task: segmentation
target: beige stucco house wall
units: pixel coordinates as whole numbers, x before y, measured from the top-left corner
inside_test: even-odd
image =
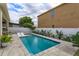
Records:
[[[0,3],[0,35],[5,34],[8,32],[9,23],[9,19],[10,20],[8,11],[7,6],[5,3]]]
[[[79,3],[64,3],[60,5],[42,14],[38,16],[38,27],[41,28],[53,28],[51,27],[60,28],[79,28]]]

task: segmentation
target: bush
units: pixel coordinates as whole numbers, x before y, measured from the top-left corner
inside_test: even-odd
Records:
[[[57,35],[58,39],[62,39],[63,37],[63,32],[61,31],[56,30]]]
[[[63,36],[63,35],[62,31],[58,32],[60,31],[56,31],[57,34],[53,34],[50,29],[49,31],[43,30],[37,30],[33,32],[39,34],[50,37],[57,38],[61,39]]]
[[[78,31],[75,35],[72,35],[71,39],[72,37],[73,46],[78,46],[79,48],[79,33]]]
[[[52,33],[50,31],[42,30],[37,30],[35,31],[32,32],[34,33],[40,34],[46,36],[51,36]]]
[[[43,31],[42,29],[40,32],[41,35],[44,35],[45,33],[44,29]]]
[[[7,35],[2,35],[0,38],[0,45],[2,49],[3,46],[2,45],[3,43],[7,43],[11,42],[11,36]]]
[[[52,36],[51,30],[50,30],[46,32],[46,35],[50,37],[51,36]]]
[[[62,40],[66,41],[71,42],[71,37],[70,36],[66,36],[65,38],[64,36]]]
[[[3,35],[2,37],[1,35],[0,41],[3,43],[7,43],[11,41],[11,36],[7,35]]]

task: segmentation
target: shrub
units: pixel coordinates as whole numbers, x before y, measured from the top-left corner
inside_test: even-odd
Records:
[[[32,32],[34,33],[40,34],[46,36],[51,36],[52,35],[51,31],[41,30],[37,30],[35,31]]]
[[[79,46],[79,33],[78,31],[75,35],[72,35],[71,39],[72,37],[73,46]]]
[[[50,37],[51,36],[52,36],[51,30],[50,30],[46,32],[46,35]]]
[[[45,31],[44,33],[44,30],[42,30],[40,31],[41,35],[44,35]]]
[[[58,39],[62,39],[63,37],[63,32],[61,31],[56,30],[57,35]]]
[[[66,41],[71,42],[71,37],[70,36],[66,36],[65,38],[64,36],[62,40]]]
[[[3,43],[7,43],[11,42],[11,36],[7,35],[2,35],[0,38],[0,45],[2,49],[3,46],[2,45]]]

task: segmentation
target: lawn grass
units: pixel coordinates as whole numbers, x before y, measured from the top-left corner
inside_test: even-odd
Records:
[[[79,56],[79,48],[74,55],[75,56]]]

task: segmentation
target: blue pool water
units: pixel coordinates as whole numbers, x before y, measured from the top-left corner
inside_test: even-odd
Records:
[[[38,36],[34,35],[29,35],[31,36],[20,37],[22,42],[23,42],[24,46],[27,48],[31,55],[32,54],[33,55],[45,50],[49,48],[58,44],[60,43],[49,39]]]

